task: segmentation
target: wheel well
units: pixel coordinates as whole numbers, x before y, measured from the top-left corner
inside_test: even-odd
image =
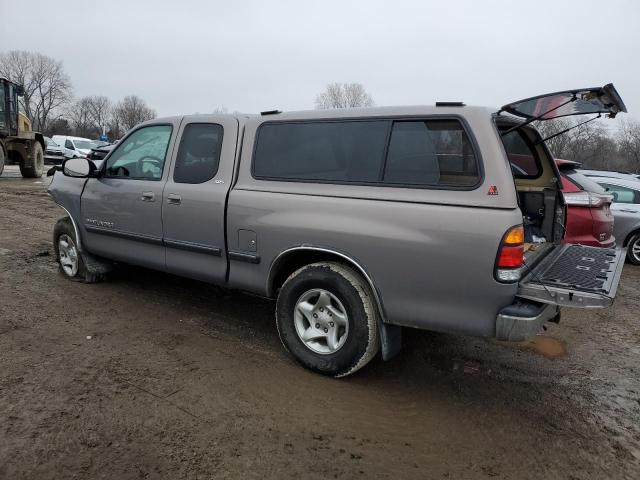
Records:
[[[20,164],[22,161],[23,157],[19,151],[12,149],[7,152],[6,158],[8,159],[11,164]]]
[[[372,280],[364,269],[355,261],[346,256],[336,252],[319,248],[310,248],[300,247],[281,254],[273,263],[269,276],[267,293],[269,297],[274,297],[287,279],[292,273],[303,266],[318,262],[328,261],[337,262],[353,268],[358,274],[362,275],[371,288],[375,300],[375,304],[378,311],[378,323],[382,355],[385,361],[395,356],[401,349],[402,341],[402,327],[385,323],[385,315],[382,300]]]
[[[270,273],[269,279],[268,292],[269,296],[274,296],[291,274],[298,269],[309,264],[325,261],[334,261],[348,265],[351,264],[343,257],[334,253],[322,251],[300,249],[302,250],[294,250],[284,254],[275,261]]]
[[[623,246],[626,247],[633,236],[640,233],[640,228],[636,228],[636,229],[630,232],[627,236],[624,241]]]
[[[43,152],[46,148],[46,143],[43,135],[41,134],[43,133],[36,132],[35,135],[35,140],[39,142],[41,145],[43,149]]]

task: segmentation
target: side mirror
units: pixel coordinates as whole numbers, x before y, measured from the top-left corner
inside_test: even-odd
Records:
[[[19,97],[25,96],[24,95],[24,87],[20,85],[17,85],[15,88],[16,95]]]
[[[73,158],[67,160],[63,163],[62,170],[64,175],[75,178],[87,178],[93,175],[96,170],[95,165],[89,160],[83,157]]]

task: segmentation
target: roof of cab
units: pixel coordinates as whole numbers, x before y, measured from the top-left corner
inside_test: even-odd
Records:
[[[497,108],[473,106],[423,106],[418,105],[414,106],[393,106],[358,108],[321,109],[292,111],[287,111],[279,113],[253,114],[203,114],[185,115],[184,118],[224,117],[241,119],[245,121],[253,119],[263,121],[294,120],[321,119],[360,118],[411,116],[452,115],[467,117],[476,116],[488,117],[497,112]],[[150,123],[172,120],[183,116],[176,116],[153,119]]]

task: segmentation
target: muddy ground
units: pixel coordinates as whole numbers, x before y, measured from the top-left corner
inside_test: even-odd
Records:
[[[377,359],[356,375],[339,381],[306,372],[285,354],[277,337],[271,301],[143,269],[126,269],[104,284],[88,285],[66,281],[57,271],[50,238],[53,224],[63,212],[45,195],[46,180],[20,180],[13,167],[7,167],[0,183],[0,479],[280,478],[571,479],[640,479],[640,268],[626,265],[615,306],[607,310],[566,310],[562,322],[528,345],[514,346],[478,339],[408,330],[402,355],[387,363]]]

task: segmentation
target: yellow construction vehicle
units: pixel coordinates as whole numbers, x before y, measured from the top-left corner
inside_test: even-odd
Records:
[[[36,178],[42,176],[44,168],[45,139],[41,133],[33,132],[31,122],[24,113],[20,112],[18,106],[18,97],[23,95],[23,87],[3,78],[0,78],[0,175],[2,175],[5,163],[19,163],[21,175],[27,178]]]

